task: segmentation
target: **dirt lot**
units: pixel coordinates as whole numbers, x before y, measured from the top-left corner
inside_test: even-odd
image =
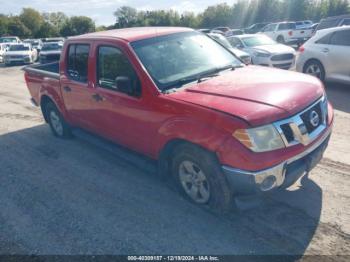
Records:
[[[287,191],[275,193],[261,200],[240,201],[240,211],[224,217],[215,215],[190,204],[163,184],[152,171],[144,167],[142,162],[131,163],[123,158],[123,151],[115,155],[82,139],[62,140],[54,138],[43,121],[39,109],[31,106],[20,67],[4,68],[0,66],[0,254],[14,254],[202,254],[295,254],[350,255],[350,87],[331,85],[327,86],[327,93],[335,108],[336,120],[332,137],[324,159],[311,173],[309,179]]]

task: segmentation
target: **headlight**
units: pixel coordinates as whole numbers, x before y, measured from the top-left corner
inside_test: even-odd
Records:
[[[266,52],[259,51],[255,51],[254,55],[258,57],[262,57],[266,58],[271,56],[271,54]]]
[[[278,149],[285,147],[285,145],[280,135],[273,125],[267,125],[255,128],[247,129],[241,129],[237,130],[233,133],[233,137],[237,139],[244,145],[248,148],[255,152],[263,152],[270,151]]]

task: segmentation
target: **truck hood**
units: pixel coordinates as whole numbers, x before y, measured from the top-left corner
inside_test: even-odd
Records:
[[[290,53],[295,53],[295,50],[291,47],[284,45],[280,44],[276,44],[274,45],[266,45],[258,46],[250,48],[252,50],[256,51],[260,51],[267,52],[273,54]]]
[[[255,66],[248,66],[233,71],[225,72],[218,76],[197,84],[191,84],[176,92],[168,94],[169,97],[186,102],[236,116],[244,120],[253,126],[257,126],[266,124],[292,116],[308,106],[324,94],[324,90],[321,82],[316,78],[306,75],[294,72]]]

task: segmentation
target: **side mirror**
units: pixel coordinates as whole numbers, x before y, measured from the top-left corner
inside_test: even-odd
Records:
[[[130,95],[133,94],[134,90],[133,90],[131,81],[129,77],[127,76],[117,76],[115,80],[117,89],[122,92]]]
[[[235,46],[237,49],[242,49],[244,47],[242,45],[238,44]]]

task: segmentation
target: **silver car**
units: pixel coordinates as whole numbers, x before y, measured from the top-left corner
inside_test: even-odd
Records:
[[[239,58],[247,65],[251,64],[251,56],[247,53],[236,48],[232,46],[225,36],[224,36],[220,34],[213,33],[209,33],[208,36],[216,41],[232,52],[235,56]]]
[[[251,55],[253,64],[258,65],[273,67],[283,69],[289,69],[294,66],[295,58],[295,50],[290,47],[276,42],[270,38],[264,35],[254,34],[246,34],[248,35],[243,35],[228,37],[228,39],[231,45]]]
[[[350,26],[344,26],[317,31],[316,35],[299,48],[299,53],[300,53],[297,59],[296,66],[297,71],[306,73],[317,77],[322,80],[328,80],[350,84]]]

